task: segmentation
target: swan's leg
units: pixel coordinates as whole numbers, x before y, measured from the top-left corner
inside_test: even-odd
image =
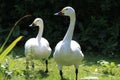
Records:
[[[34,61],[32,59],[31,64],[33,71],[34,69],[35,65],[34,67]]]
[[[26,70],[30,69],[29,68],[29,66],[30,62],[29,64],[30,61],[28,57],[26,57]]]
[[[26,69],[29,69],[29,61],[26,60]]]
[[[78,71],[79,65],[75,65],[75,68],[76,80],[78,79]]]
[[[45,73],[48,73],[48,60],[45,61],[46,65],[46,69]]]
[[[60,73],[61,80],[63,79],[63,74],[62,70],[59,70],[59,75]]]
[[[58,64],[59,74],[61,78],[61,80],[63,80],[63,74],[62,69],[62,65]]]
[[[78,76],[78,70],[77,67],[75,71],[76,75],[76,80],[77,80]]]
[[[26,71],[25,76],[27,80],[29,77],[29,60],[26,59]]]

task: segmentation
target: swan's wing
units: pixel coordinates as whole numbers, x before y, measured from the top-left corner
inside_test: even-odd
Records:
[[[41,39],[41,43],[44,44],[51,52],[51,49],[48,41],[46,41],[48,40],[42,37]]]
[[[37,45],[38,44],[36,38],[30,38],[30,39],[26,41],[25,46],[24,44],[25,49],[30,47],[34,45]]]
[[[80,59],[84,58],[83,51],[82,53],[81,46],[79,45],[80,44],[75,41],[73,39],[71,42],[71,48],[74,53],[76,56],[78,55],[82,58]]]
[[[54,54],[53,52],[53,57],[55,57],[55,56],[59,51],[61,47],[62,43],[62,41],[60,41],[60,43],[59,41],[55,47]]]
[[[78,48],[81,50],[81,47],[79,43],[73,40],[71,42],[71,47]]]
[[[27,40],[24,46],[25,48],[25,52],[24,50],[25,55],[28,55],[26,54],[31,53],[32,47],[33,46],[37,44],[36,38],[31,38]]]
[[[49,46],[49,42],[47,41],[48,40],[42,37],[41,39],[41,43],[46,45]]]

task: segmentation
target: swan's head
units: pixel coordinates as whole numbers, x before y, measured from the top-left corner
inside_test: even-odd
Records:
[[[60,12],[53,14],[56,15],[61,15],[68,16],[75,15],[75,10],[71,7],[68,6],[68,7],[63,8]]]
[[[32,27],[37,26],[42,26],[43,24],[43,20],[40,18],[36,18],[31,25],[28,26]]]

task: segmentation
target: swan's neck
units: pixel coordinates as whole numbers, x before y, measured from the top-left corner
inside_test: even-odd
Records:
[[[38,34],[36,38],[37,38],[38,44],[40,44],[40,41],[42,37],[43,31],[43,25],[40,25],[39,28]]]
[[[70,16],[70,22],[69,27],[65,36],[64,37],[63,42],[70,44],[70,42],[71,42],[74,30],[75,22],[76,18],[75,14],[74,14]]]

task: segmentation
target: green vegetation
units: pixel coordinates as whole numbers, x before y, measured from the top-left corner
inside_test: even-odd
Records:
[[[2,52],[0,56],[0,61],[4,59],[7,54],[13,49],[18,42],[19,41],[24,37],[22,36],[19,37],[15,40]]]
[[[14,25],[10,31],[6,39],[3,44],[0,48],[0,61],[1,63],[2,59],[6,58],[5,57],[15,46],[23,37],[24,36],[20,36],[13,41],[4,51],[4,48],[6,44],[10,38],[13,32],[13,31],[19,22],[26,17],[30,16],[31,15],[27,15],[25,16],[24,16],[17,21],[16,21]]]
[[[60,80],[60,78],[58,70],[55,62],[53,58],[51,57],[49,60],[49,72],[48,74],[44,73],[45,67],[45,63],[41,60],[34,60],[35,62],[35,68],[33,71],[32,69],[28,71],[26,70],[25,63],[25,58],[23,54],[23,48],[16,48],[12,50],[11,55],[7,56],[2,62],[0,66],[0,71],[3,73],[0,73],[0,79],[3,79],[8,80],[6,79],[13,80]],[[83,78],[99,78],[99,80],[118,80],[120,79],[120,75],[119,70],[120,72],[120,67],[118,65],[118,59],[120,62],[120,59],[118,58],[116,58],[112,59],[101,56],[94,56],[88,55],[90,56],[86,56],[84,60],[81,64],[79,68],[79,80]],[[65,66],[63,67],[63,71],[65,79],[66,80],[74,80],[75,77],[74,66]],[[13,56],[14,54],[14,58]],[[23,57],[20,57],[21,56]]]
[[[44,73],[45,67],[45,65],[42,60],[35,60],[35,70],[26,70],[25,67],[26,66],[25,62],[24,49],[23,47],[25,42],[29,37],[36,36],[37,32],[37,30],[32,31],[28,27],[28,25],[32,22],[34,18],[39,17],[41,17],[44,21],[45,25],[44,32],[43,36],[48,40],[53,51],[56,44],[57,43],[62,39],[65,34],[67,30],[69,21],[67,17],[58,17],[52,15],[56,12],[57,12],[66,6],[72,6],[76,11],[76,16],[77,20],[73,39],[74,39],[81,44],[81,46],[82,50],[85,55],[85,58],[83,62],[79,68],[79,79],[84,80],[84,79],[97,78],[100,80],[119,80],[120,78],[120,57],[119,59],[120,51],[120,40],[119,42],[120,36],[120,0],[34,0],[22,0],[24,1],[18,0],[1,0],[0,3],[0,57],[0,80],[60,80],[59,73],[55,62],[52,56],[49,60],[49,73],[47,74]],[[67,66],[63,67],[63,75],[65,78],[65,80],[73,80],[75,77],[74,66]],[[16,21],[20,16],[25,16],[21,18],[17,21],[17,23]],[[30,17],[24,20],[22,19],[26,17]],[[25,36],[23,40],[21,35]],[[16,43],[20,40],[19,44]],[[14,21],[16,23],[13,25]],[[17,47],[14,46],[17,44]],[[32,15],[32,17],[28,16]],[[7,45],[10,44],[10,46]],[[12,48],[15,47],[14,49]]]
[[[10,53],[11,51],[16,45],[23,38],[23,36],[20,36],[17,38],[6,49],[3,48],[6,46],[6,44],[8,41],[10,39],[11,35],[13,33],[13,31],[18,23],[23,19],[26,17],[28,17],[29,15],[27,15],[21,18],[15,24],[10,31],[6,39],[1,47],[0,47],[0,79],[4,80],[3,79],[6,80],[7,79],[7,77],[9,77],[10,74],[11,74],[11,71],[9,71],[9,64],[8,64],[8,61],[6,60],[5,66],[4,65],[1,65],[1,63],[8,54],[8,53]],[[6,77],[6,76],[8,76]]]

